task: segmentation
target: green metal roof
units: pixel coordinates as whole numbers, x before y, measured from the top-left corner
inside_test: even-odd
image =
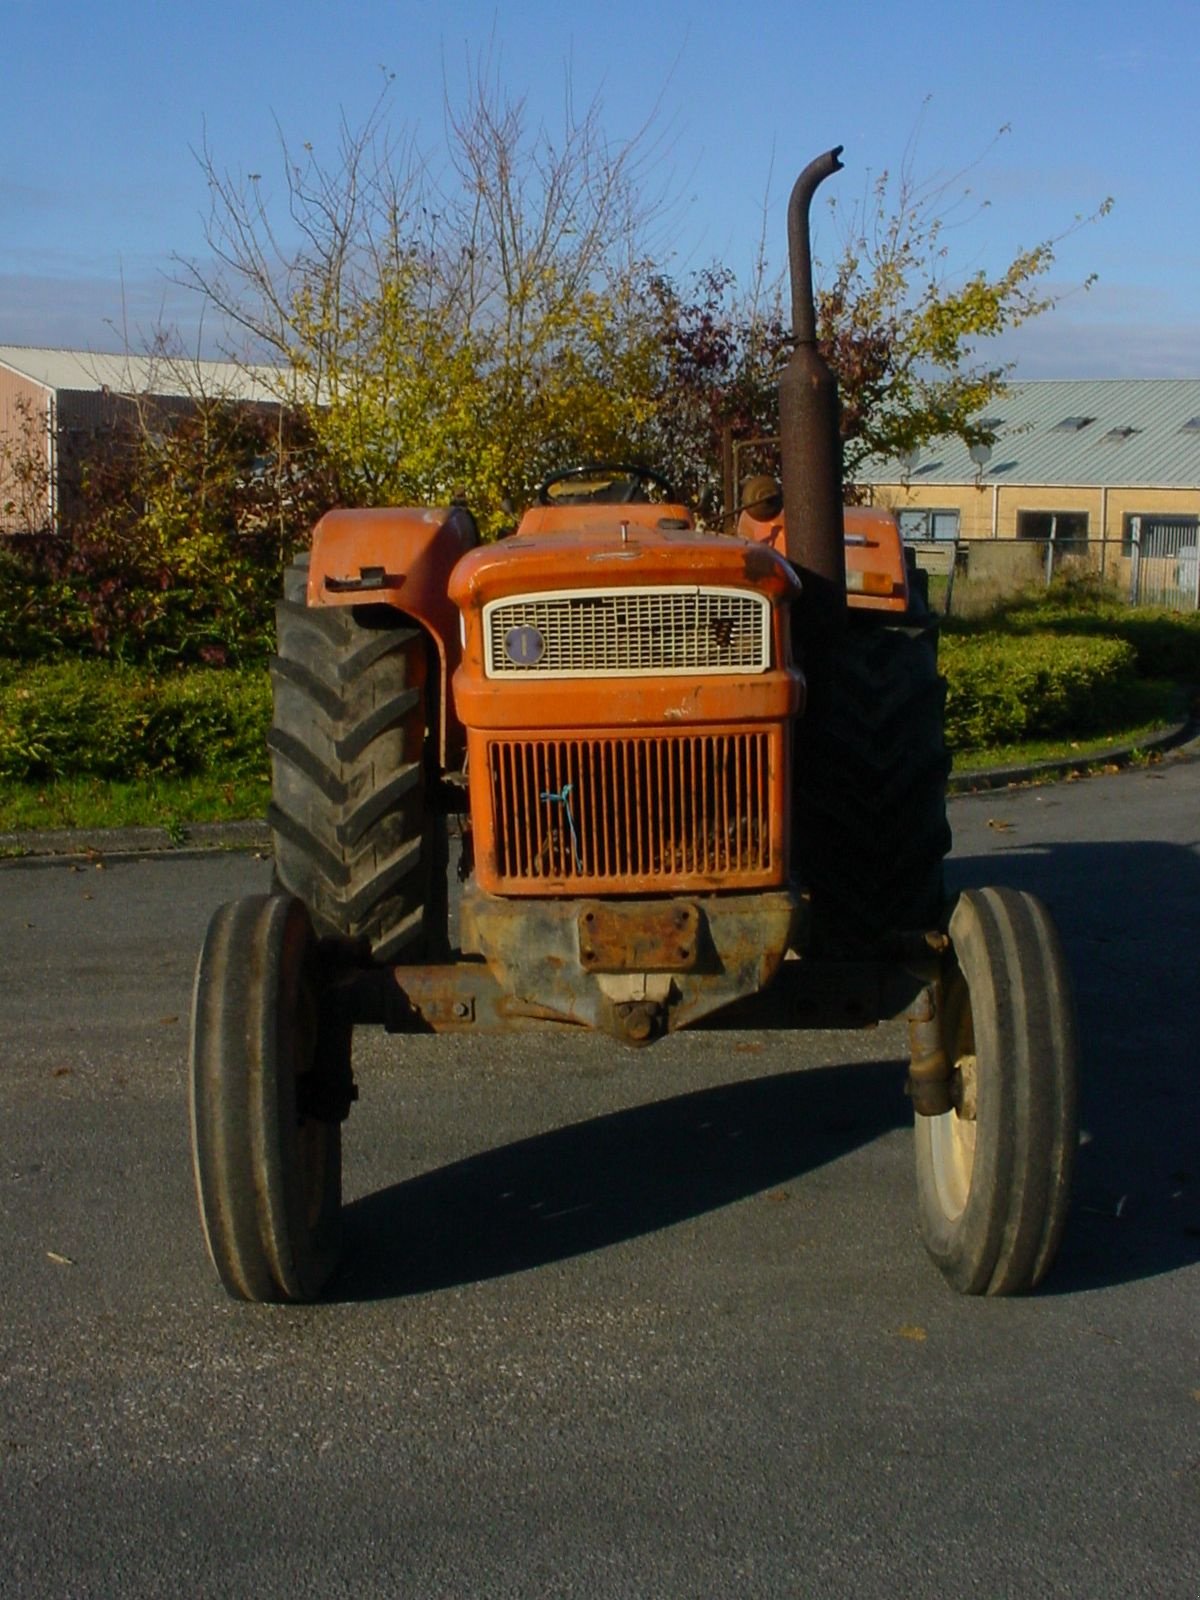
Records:
[[[998,434],[989,460],[980,470],[960,440],[946,439],[923,446],[916,463],[909,468],[896,459],[866,461],[854,475],[859,483],[959,484],[997,484],[1200,488],[1200,379],[1164,379],[1047,380],[1014,382],[979,414]]]

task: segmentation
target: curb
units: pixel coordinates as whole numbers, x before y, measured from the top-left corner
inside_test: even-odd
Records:
[[[269,856],[272,846],[271,833],[265,821],[194,824],[186,829],[180,841],[159,826],[104,829],[75,829],[0,833],[0,869],[75,865],[81,860],[115,862],[152,859],[185,860],[207,857],[216,852],[257,852]],[[1163,762],[1181,762],[1200,759],[1200,717],[1193,716],[1144,741],[1103,751],[1084,752],[1070,758],[951,775],[946,786],[950,796],[962,796],[1104,769],[1126,767],[1136,758],[1149,754],[1160,755]]]
[[[102,857],[107,862],[158,858],[176,860],[206,857],[216,852],[271,852],[271,832],[265,822],[252,820],[195,824],[185,829],[181,841],[162,827],[137,827],[102,829],[70,829],[0,833],[0,854],[0,868],[65,865]]]
[[[946,781],[949,795],[961,795],[1029,784],[1074,774],[1093,774],[1112,768],[1125,768],[1138,758],[1149,755],[1159,755],[1165,761],[1180,762],[1200,758],[1200,717],[1191,716],[1155,735],[1132,744],[1106,749],[1079,752],[1077,756],[955,774]]]

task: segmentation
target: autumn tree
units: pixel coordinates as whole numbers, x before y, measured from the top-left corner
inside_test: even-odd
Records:
[[[54,521],[48,516],[47,478],[36,471],[47,459],[45,431],[31,431],[28,460],[13,452],[14,479],[40,489],[31,503],[38,517],[0,536],[0,655],[34,658],[66,651],[162,666],[178,663],[221,665],[263,657],[270,649],[272,613],[284,563],[331,500],[305,415],[270,404],[252,404],[195,388],[190,395],[107,395],[104,418],[79,449],[70,438],[60,441]]]
[[[686,288],[661,275],[651,279],[650,290],[659,329],[659,376],[648,428],[649,450],[679,492],[709,525],[717,525],[725,509],[722,476],[722,437],[727,428],[739,442],[778,434],[778,377],[793,344],[775,290],[763,302],[748,302],[731,270],[714,265],[696,274]],[[764,464],[773,470],[776,461],[770,455]]]
[[[649,126],[621,145],[606,140],[598,101],[576,116],[569,96],[555,137],[481,70],[461,101],[447,102],[445,148],[439,163],[391,125],[386,91],[359,130],[344,124],[332,159],[281,142],[280,183],[225,172],[207,146],[200,157],[212,199],[208,236],[214,267],[191,266],[189,278],[280,367],[281,393],[305,409],[342,503],[432,503],[464,491],[488,532],[502,526],[548,470],[574,460],[638,454],[660,466],[711,523],[721,516],[721,433],[775,434],[777,377],[791,346],[781,290],[761,265],[748,286],[718,263],[682,285],[655,267],[655,223],[662,213]],[[858,203],[833,202],[829,218],[837,243],[817,275],[818,338],[839,380],[847,479],[866,456],[896,454],[948,433],[980,442],[979,412],[1002,386],[1009,369],[981,353],[993,337],[1051,309],[1058,298],[1046,285],[1061,236],[1018,251],[1001,270],[957,271],[950,230],[974,204],[965,175],[921,182],[910,149],[894,179],[885,171]]]
[[[230,176],[206,147],[200,157],[213,200],[207,233],[216,269],[189,268],[189,277],[260,350],[282,363],[288,397],[303,405],[333,468],[344,503],[430,503],[462,489],[487,529],[497,528],[547,471],[565,461],[625,453],[644,429],[657,383],[658,332],[646,314],[644,265],[660,201],[651,193],[653,146],[645,132],[614,146],[602,134],[598,101],[577,117],[568,98],[555,138],[481,70],[462,103],[446,103],[446,156],[440,168],[410,138],[390,134],[386,93],[359,131],[343,125],[337,154],[327,162],[306,145],[301,156],[282,144],[282,191],[273,193],[260,175]]]
[[[1078,216],[1060,234],[1021,249],[999,270],[960,271],[951,248],[951,232],[987,206],[975,198],[970,181],[979,162],[950,177],[918,178],[911,146],[897,172],[883,171],[862,200],[848,206],[834,195],[829,213],[840,240],[837,256],[823,276],[817,296],[818,336],[839,382],[847,478],[868,456],[897,456],[934,438],[959,437],[969,444],[992,441],[978,421],[979,414],[1002,390],[1012,365],[989,358],[986,342],[1052,310],[1063,297],[1046,283],[1060,244],[1077,229],[1108,214],[1112,201],[1106,198],[1090,216]]]
[[[1053,309],[1061,297],[1046,285],[1058,246],[1075,229],[1108,213],[1110,200],[1057,236],[1020,250],[998,271],[959,272],[950,244],[951,232],[976,206],[965,171],[950,178],[917,179],[911,149],[895,175],[884,171],[859,202],[831,201],[829,217],[837,248],[815,271],[818,341],[838,380],[846,481],[868,456],[896,456],[935,438],[955,436],[970,444],[991,441],[978,416],[1002,390],[1012,367],[987,355],[987,341]],[[721,431],[729,426],[737,439],[778,433],[777,380],[792,346],[779,283],[766,285],[761,264],[749,291],[720,266],[698,273],[686,290],[661,278],[654,284],[663,321],[664,373],[652,424],[666,464],[711,518],[720,502]]]

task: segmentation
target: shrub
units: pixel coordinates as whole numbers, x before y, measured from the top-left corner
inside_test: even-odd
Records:
[[[1014,637],[1003,634],[943,637],[939,664],[947,680],[946,733],[950,748],[966,749],[1060,733],[1078,733],[1107,727],[1120,720],[1136,678],[1136,657],[1133,645],[1119,639],[1060,636],[1044,633]]]
[[[1061,635],[1116,638],[1128,642],[1135,650],[1137,672],[1143,677],[1168,678],[1187,683],[1200,683],[1200,613],[1181,613],[1113,606],[1082,614],[1050,607],[1030,619],[1030,625]]]
[[[1073,582],[1058,579],[1048,592],[1008,602],[979,617],[946,619],[944,636],[1026,636],[1033,634],[1121,639],[1134,647],[1139,676],[1200,685],[1200,613],[1129,607],[1098,582],[1080,579]]]
[[[267,766],[265,739],[270,720],[270,682],[265,671],[236,672],[196,669],[159,676],[141,670],[84,662],[64,662],[19,669],[10,664],[0,667],[0,779],[29,783],[80,775],[126,779],[155,774],[180,776],[208,772],[234,779],[262,776]]]
[[[313,522],[333,499],[303,419],[212,401],[150,427],[151,418],[119,418],[65,479],[59,529],[0,536],[0,655],[30,661],[79,656],[158,666],[178,664],[241,665],[266,659],[282,569],[292,551],[307,544]]]

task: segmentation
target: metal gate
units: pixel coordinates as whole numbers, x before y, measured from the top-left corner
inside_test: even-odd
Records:
[[[1129,533],[1132,561],[1130,600],[1136,605],[1156,605],[1177,609],[1200,608],[1200,562],[1197,557],[1200,540],[1200,517],[1136,515],[1129,518]]]

